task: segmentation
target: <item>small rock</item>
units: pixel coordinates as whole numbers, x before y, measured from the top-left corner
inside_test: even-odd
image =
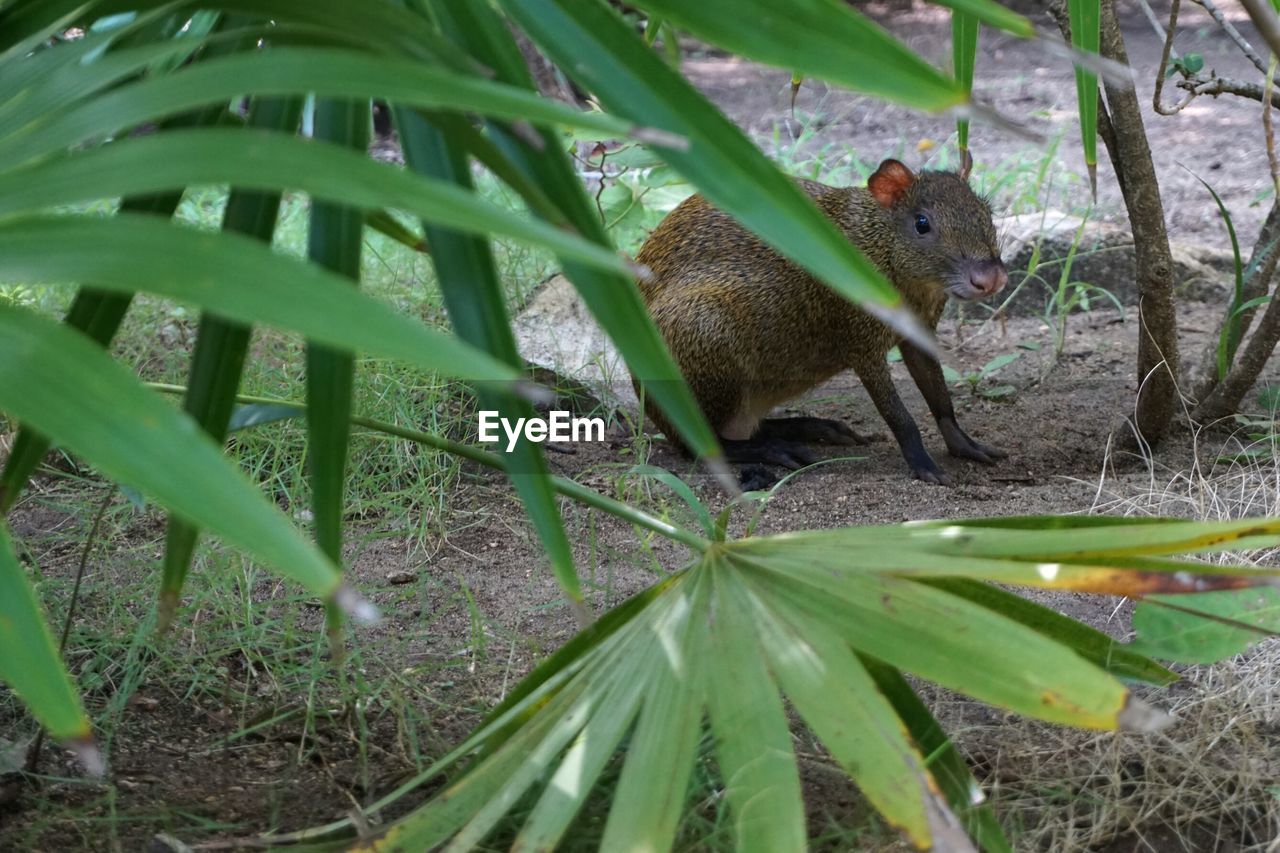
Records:
[[[157,698],[136,694],[129,699],[127,704],[140,710],[150,712],[156,710],[160,703]]]
[[[402,585],[411,583],[415,580],[417,576],[414,572],[406,571],[398,571],[390,573],[385,577],[390,585]]]

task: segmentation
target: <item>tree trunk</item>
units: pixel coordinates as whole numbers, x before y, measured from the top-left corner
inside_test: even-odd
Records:
[[[1135,244],[1135,259],[1139,301],[1138,395],[1135,408],[1137,432],[1146,443],[1160,439],[1171,421],[1179,400],[1177,380],[1179,369],[1176,314],[1173,292],[1173,266],[1159,189],[1135,89],[1109,82],[1104,82],[1107,110],[1100,110],[1099,127],[1123,195]],[[1127,66],[1128,59],[1112,0],[1102,0],[1100,53]],[[1064,3],[1056,0],[1049,9],[1065,36],[1069,37],[1069,23]]]
[[[1280,198],[1273,204],[1255,242],[1247,267],[1254,271],[1244,279],[1241,303],[1267,294],[1280,257]],[[1230,395],[1218,397],[1211,415],[1205,405],[1220,383],[1217,370],[1217,351],[1222,332],[1230,318],[1228,313],[1217,328],[1216,333],[1207,345],[1194,372],[1189,378],[1193,397],[1199,404],[1192,416],[1194,420],[1213,419],[1229,414],[1220,408]],[[1240,344],[1248,330],[1257,309],[1249,309],[1241,314]],[[1233,408],[1240,402],[1241,396],[1230,402]],[[1234,305],[1228,304],[1228,312]],[[1255,373],[1250,383],[1257,378]],[[1248,390],[1246,385],[1241,394]]]
[[[1232,415],[1237,409],[1244,396],[1252,386],[1280,340],[1280,300],[1273,299],[1268,305],[1257,328],[1245,347],[1241,350],[1227,375],[1190,415],[1193,421],[1207,423]]]

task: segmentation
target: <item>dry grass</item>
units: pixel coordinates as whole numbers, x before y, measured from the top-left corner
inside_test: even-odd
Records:
[[[939,697],[934,711],[971,759],[1017,850],[1091,851],[1280,851],[1280,643],[1270,640],[1233,659],[1211,666],[1177,667],[1185,679],[1168,689],[1136,689],[1145,699],[1172,712],[1177,722],[1159,734],[1142,735],[1082,732],[996,714],[957,697]],[[1098,481],[1094,512],[1121,515],[1159,515],[1213,519],[1280,514],[1280,466],[1276,454],[1277,437],[1255,425],[1227,438],[1202,432],[1195,437],[1195,462],[1188,470],[1170,470],[1147,458],[1143,472],[1121,474],[1109,463]],[[1280,550],[1232,556],[1256,563],[1276,564]],[[1243,452],[1261,451],[1238,462],[1222,462]],[[1127,630],[1127,617],[1118,621]]]

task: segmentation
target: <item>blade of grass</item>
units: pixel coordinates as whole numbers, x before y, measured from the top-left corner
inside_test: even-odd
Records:
[[[1227,319],[1223,326],[1217,347],[1216,360],[1217,375],[1219,380],[1225,377],[1234,358],[1242,333],[1242,319],[1240,308],[1244,300],[1244,267],[1239,244],[1232,217],[1218,193],[1201,177],[1192,173],[1195,178],[1206,188],[1214,200],[1229,237],[1233,255],[1233,295],[1227,309]]]

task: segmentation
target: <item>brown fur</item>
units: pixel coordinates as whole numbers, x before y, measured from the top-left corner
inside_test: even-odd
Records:
[[[770,409],[814,387],[840,371],[853,368],[865,383],[888,381],[883,361],[900,336],[773,250],[702,197],[694,195],[670,213],[648,239],[637,257],[654,275],[640,287],[651,314],[713,429],[724,438],[747,439]],[[967,262],[999,257],[989,208],[956,173],[928,172],[915,176],[895,161],[886,161],[868,188],[835,188],[811,181],[797,182],[818,206],[901,292],[907,303],[931,328],[935,328],[946,301],[946,286]],[[926,209],[938,232],[932,240],[919,239],[913,229],[914,213]],[[645,407],[650,419],[669,439],[678,443],[678,434],[652,402]]]

